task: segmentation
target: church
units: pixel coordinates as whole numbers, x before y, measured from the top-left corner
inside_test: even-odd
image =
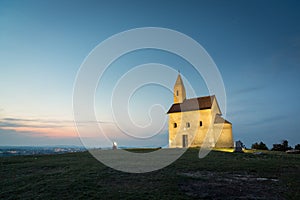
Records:
[[[223,118],[215,95],[188,99],[186,99],[186,91],[180,74],[179,73],[174,88],[174,102],[167,113],[169,117],[169,148],[179,148],[208,146],[218,148],[232,148],[233,146],[232,124]]]

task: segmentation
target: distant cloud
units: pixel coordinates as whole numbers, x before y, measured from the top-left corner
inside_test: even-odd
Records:
[[[73,121],[67,120],[51,120],[33,119],[11,118],[4,118],[0,119],[0,129],[3,130],[11,130],[16,132],[25,133],[30,133],[32,136],[33,132],[35,136],[58,137],[77,137],[76,131],[75,128]]]
[[[295,70],[297,72],[299,72],[300,54],[300,37],[296,35],[296,37],[287,38],[285,44],[281,49],[277,49],[277,51],[269,58],[269,62],[272,67],[272,70],[268,72],[274,73],[273,74],[273,75],[282,76],[283,73],[287,73],[287,72]],[[282,69],[284,65],[284,70],[282,70]]]
[[[30,146],[35,145],[33,146],[54,145],[71,145],[82,146],[82,142],[81,144],[79,137],[72,137],[74,138],[67,137],[53,138],[40,136],[38,133],[34,132],[26,131],[28,132],[21,132],[13,130],[8,130],[0,129],[0,138],[1,138],[0,142],[0,146],[12,146],[17,145],[26,146]]]
[[[115,123],[106,121],[86,121],[78,122],[77,125],[78,130],[82,130],[83,132],[78,133],[75,124],[73,120],[58,120],[36,119],[32,119],[8,117],[0,119],[0,136],[1,140],[0,145],[10,144],[9,145],[17,144],[17,145],[21,144],[26,145],[28,142],[35,145],[40,145],[47,144],[47,141],[51,142],[56,141],[56,144],[69,144],[67,138],[70,141],[89,141],[90,146],[109,146],[111,142],[105,143],[105,141],[118,141],[118,144],[125,146],[164,146],[168,144],[167,135],[167,128],[163,127],[161,131],[152,137],[147,137],[143,139],[143,134],[136,132],[136,138],[125,134]],[[102,124],[101,128],[98,133],[91,127],[95,127],[95,124]],[[64,141],[64,143],[60,143],[60,139]]]
[[[32,119],[16,118],[4,118],[1,120],[5,121],[16,122],[33,122],[48,123],[73,123],[73,120],[54,120],[38,119]]]
[[[69,121],[51,120],[31,119],[12,118],[2,118],[4,119],[0,119],[0,127],[7,127],[5,128],[12,127],[22,127],[41,128],[49,128],[68,127],[75,126],[71,124],[73,124],[73,121]]]
[[[1,120],[8,121],[32,121],[34,120],[27,119],[13,118],[4,118]]]
[[[257,85],[259,86],[253,86],[249,87],[241,88],[233,92],[234,95],[238,95],[252,92],[257,92],[255,91],[261,90],[265,87],[261,85]]]
[[[51,124],[45,125],[41,125],[43,124],[39,125],[29,124],[13,123],[2,121],[0,121],[0,129],[1,127],[3,128],[7,128],[12,127],[10,128],[17,127],[24,127],[39,128],[52,128],[65,127],[67,126],[55,125]]]
[[[251,126],[255,126],[264,125],[276,122],[277,121],[283,120],[287,118],[287,116],[283,115],[279,115],[281,116],[274,116],[266,118],[260,118],[259,120],[253,121],[249,121],[243,124],[240,125]]]
[[[54,120],[36,119],[32,119],[14,118],[4,118],[0,119],[0,127],[25,127],[42,128],[69,127],[73,127],[74,125],[74,121],[72,120]],[[95,121],[83,121],[81,122],[76,123],[79,124],[98,123],[112,123],[114,122]]]

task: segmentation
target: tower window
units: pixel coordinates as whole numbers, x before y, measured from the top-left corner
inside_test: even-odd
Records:
[[[188,121],[186,124],[187,129],[188,128],[190,128],[190,123]]]
[[[179,94],[178,90],[176,90],[176,96],[180,95]]]
[[[199,124],[201,128],[202,125],[202,121],[201,120]]]
[[[177,123],[174,123],[173,126],[175,128],[177,128]]]

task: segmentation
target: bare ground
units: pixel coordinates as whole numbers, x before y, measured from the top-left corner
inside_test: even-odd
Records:
[[[187,177],[184,181],[179,184],[179,187],[182,192],[191,197],[203,199],[223,199],[227,200],[236,199],[285,199],[282,194],[285,188],[281,188],[279,184],[279,180],[275,177],[271,178],[260,177],[246,173],[242,174],[223,172],[199,171],[197,172],[189,172],[178,174],[182,176]]]

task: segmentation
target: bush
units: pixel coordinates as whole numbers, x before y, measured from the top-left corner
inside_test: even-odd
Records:
[[[251,148],[253,149],[262,150],[268,150],[268,147],[266,146],[267,145],[262,142],[258,143],[257,142],[253,144],[252,144]]]
[[[272,151],[285,151],[293,149],[289,146],[288,147],[288,142],[287,140],[283,140],[281,144],[273,144],[273,145]]]

